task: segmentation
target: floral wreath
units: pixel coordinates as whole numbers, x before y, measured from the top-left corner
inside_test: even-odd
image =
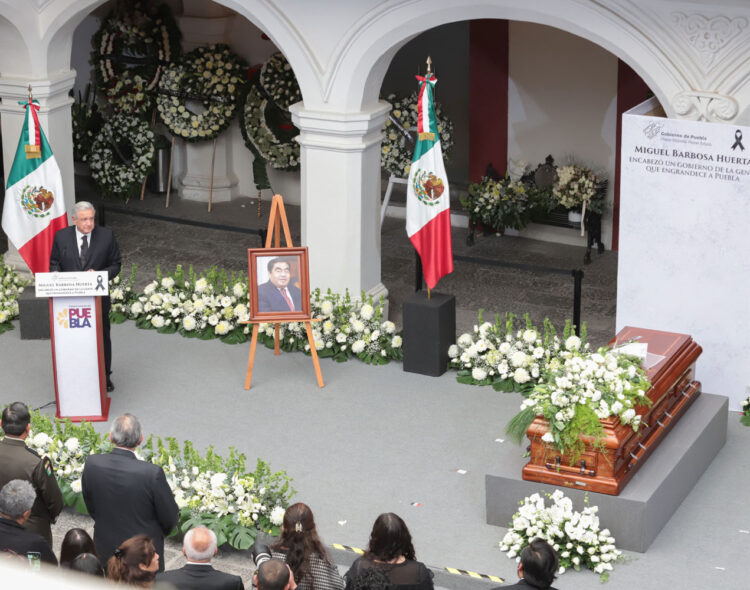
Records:
[[[241,112],[241,131],[246,145],[254,155],[253,169],[254,181],[258,190],[271,187],[265,165],[269,164],[275,169],[290,171],[299,169],[300,161],[300,147],[295,139],[299,131],[291,122],[288,111],[290,106],[302,99],[298,83],[290,65],[282,53],[276,53],[251,77],[251,84],[244,101],[244,106]]]
[[[107,17],[92,40],[92,62],[95,66],[97,83],[107,100],[117,112],[139,114],[148,112],[152,106],[154,92],[166,67],[180,51],[180,32],[166,3],[155,7],[149,3],[131,0],[122,5]]]
[[[105,196],[124,199],[128,199],[138,194],[143,180],[152,170],[155,156],[155,136],[147,122],[135,117],[119,113],[106,122],[94,140],[89,157],[90,167],[93,178],[97,183]]]
[[[73,147],[73,156],[75,161],[82,162],[87,162],[90,150],[95,136],[100,130],[103,124],[103,118],[96,104],[90,105],[85,103],[80,100],[73,102],[72,109]]]
[[[191,142],[212,140],[228,127],[235,112],[244,83],[245,74],[247,67],[243,59],[233,53],[227,45],[220,44],[197,48],[184,56],[178,63],[174,64],[165,72],[160,81],[156,103],[161,118],[172,134]],[[188,101],[200,101],[204,110],[196,113],[188,105]]]
[[[414,135],[411,130],[417,130],[418,118],[418,95],[416,91],[407,97],[398,99],[395,94],[388,95],[386,99],[392,106],[392,110],[383,130],[384,136],[381,146],[381,167],[395,176],[402,178],[408,177],[414,151]],[[450,151],[454,143],[453,136],[453,123],[443,114],[439,103],[434,103],[440,141],[444,159],[448,159]]]

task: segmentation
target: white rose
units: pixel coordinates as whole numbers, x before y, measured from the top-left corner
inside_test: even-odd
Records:
[[[175,282],[173,278],[171,277],[163,277],[161,281],[161,286],[164,288],[168,289],[174,286]]]
[[[374,310],[372,306],[368,304],[364,304],[360,310],[360,315],[363,319],[368,320],[372,318],[374,314]]]
[[[362,340],[356,340],[352,345],[352,350],[355,354],[359,354],[360,353],[364,350],[365,346],[365,342]]]
[[[71,482],[70,487],[73,492],[77,493],[81,493],[82,490],[82,486],[81,479],[79,478]]]
[[[484,380],[487,376],[487,371],[479,367],[474,367],[472,370],[472,376],[474,380],[480,381]]]
[[[163,317],[159,315],[154,315],[151,319],[151,323],[156,329],[163,327],[165,323],[165,321]]]
[[[448,352],[448,356],[452,359],[453,359],[457,358],[459,354],[459,350],[457,344],[456,346],[455,344],[450,346]]]
[[[391,342],[391,346],[394,348],[400,348],[402,345],[402,337],[398,335],[396,335],[392,338]]]
[[[572,335],[566,339],[565,344],[565,348],[570,351],[577,350],[581,347],[581,341],[578,336]]]

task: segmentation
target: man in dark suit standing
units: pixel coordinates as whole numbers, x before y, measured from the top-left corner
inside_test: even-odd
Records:
[[[267,264],[269,276],[269,281],[258,285],[258,312],[278,312],[301,311],[301,293],[300,289],[291,284],[291,267],[288,259],[281,257],[271,258]]]
[[[14,402],[2,411],[2,426],[5,436],[0,442],[0,488],[12,480],[20,479],[31,483],[34,487],[36,495],[29,517],[23,525],[27,531],[41,535],[51,547],[52,544],[51,525],[60,513],[64,505],[62,493],[56,480],[53,467],[48,457],[40,457],[36,451],[26,446],[26,441],[30,428],[30,415],[27,405],[21,402]]]
[[[115,446],[111,453],[91,455],[86,460],[82,476],[82,493],[88,512],[95,521],[94,540],[98,556],[104,563],[112,556],[114,551],[123,541],[138,534],[146,534],[151,538],[158,554],[164,556],[164,538],[178,523],[178,508],[162,467],[137,459],[134,452],[143,439],[140,422],[132,414],[123,414],[112,423],[110,437]],[[164,570],[164,558],[159,561],[159,572]]]
[[[183,553],[187,560],[187,564],[180,569],[168,571],[160,574],[156,577],[156,582],[167,582],[179,590],[245,590],[241,577],[216,570],[211,565],[212,558],[217,554],[217,538],[214,532],[205,527],[196,527],[186,533],[183,543]]]
[[[110,281],[119,274],[121,267],[121,255],[115,238],[111,230],[105,227],[95,226],[95,210],[91,202],[81,201],[74,205],[72,217],[74,225],[60,230],[54,236],[50,259],[50,272],[59,271],[69,272],[78,271],[108,271],[108,277]],[[111,347],[109,314],[111,305],[109,295],[102,298],[102,329],[107,386],[107,391],[114,391],[114,386],[111,380]]]

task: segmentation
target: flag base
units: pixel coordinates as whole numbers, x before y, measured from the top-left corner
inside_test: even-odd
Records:
[[[448,352],[449,347],[456,342],[456,296],[434,292],[428,300],[426,291],[418,291],[404,302],[403,311],[403,371],[432,376],[440,376],[447,370],[449,361]]]
[[[20,336],[22,340],[29,340],[50,339],[49,307],[48,298],[37,298],[32,288],[27,288],[18,296],[19,313]]]

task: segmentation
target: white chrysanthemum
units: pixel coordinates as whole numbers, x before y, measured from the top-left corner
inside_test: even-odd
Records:
[[[71,453],[73,453],[78,450],[80,446],[78,438],[74,437],[70,437],[64,443],[67,450]]]
[[[51,438],[44,432],[40,432],[33,436],[33,445],[37,447],[43,447],[47,445],[51,442]]]
[[[535,330],[525,330],[523,334],[523,341],[529,344],[533,344],[537,339],[537,334]]]
[[[168,289],[174,286],[175,282],[173,278],[171,277],[163,277],[161,281],[161,286],[166,289]]]
[[[219,320],[218,316],[215,314],[211,314],[208,318],[208,322],[210,325],[215,327],[218,324]]]
[[[229,332],[230,326],[229,322],[223,320],[218,322],[218,323],[215,327],[215,333],[219,335],[225,335]]]
[[[139,315],[144,312],[143,311],[143,306],[139,301],[135,301],[131,306],[130,310],[133,315]]]
[[[485,369],[478,367],[474,367],[472,370],[472,378],[478,381],[484,380],[487,376],[487,372]]]
[[[208,283],[206,279],[205,278],[201,278],[196,281],[194,289],[197,293],[201,293],[205,292],[208,287]]]
[[[457,342],[458,346],[462,348],[467,348],[472,345],[473,340],[470,334],[466,333],[460,336]]]
[[[321,314],[324,316],[330,316],[333,311],[334,307],[332,302],[326,300],[321,303]]]
[[[579,350],[581,345],[581,341],[579,337],[575,335],[571,335],[566,339],[565,344],[565,348],[570,351]]]
[[[214,473],[210,478],[210,483],[211,487],[215,490],[220,488],[224,483],[226,479],[226,474],[222,473]]]
[[[245,294],[245,290],[244,285],[243,283],[235,283],[232,289],[232,291],[235,297],[241,297]]]
[[[356,354],[362,353],[365,347],[365,342],[362,340],[356,340],[352,345],[352,351]]]
[[[391,342],[391,346],[394,348],[400,348],[402,345],[402,340],[401,336],[397,335],[396,335],[392,338]]]
[[[196,321],[194,316],[188,315],[183,318],[182,323],[183,328],[187,331],[193,331],[196,327]]]
[[[151,323],[156,329],[163,327],[165,324],[165,318],[160,315],[154,315],[151,319]]]
[[[221,298],[220,302],[221,306],[225,308],[231,306],[232,302],[231,298],[229,296],[225,296]]]
[[[364,304],[360,310],[360,316],[365,320],[369,320],[373,317],[374,313],[374,310],[372,306],[368,304]]]
[[[282,526],[283,520],[285,513],[285,509],[280,506],[275,506],[271,511],[269,518],[272,524],[278,526]]]
[[[513,377],[515,382],[521,384],[528,382],[530,380],[530,376],[527,370],[519,366],[514,372]]]
[[[70,483],[70,487],[73,492],[77,493],[81,493],[82,489],[82,485],[80,477]]]
[[[345,343],[347,339],[346,334],[339,332],[336,336],[336,342],[340,344]]]
[[[510,352],[512,347],[510,343],[506,341],[507,342],[502,342],[498,348],[499,352],[505,355],[509,353]]]
[[[453,359],[457,358],[459,354],[459,350],[458,346],[454,344],[449,347],[448,352],[448,356],[452,359]]]
[[[390,321],[386,321],[382,323],[381,327],[384,332],[388,334],[392,334],[395,333],[396,327],[394,323]]]
[[[365,328],[365,324],[361,320],[355,319],[354,319],[351,324],[352,328],[353,329],[355,333],[359,333],[363,332]]]
[[[527,361],[527,356],[524,352],[520,351],[516,351],[511,355],[510,360],[512,366],[517,367],[522,367],[526,365]]]

